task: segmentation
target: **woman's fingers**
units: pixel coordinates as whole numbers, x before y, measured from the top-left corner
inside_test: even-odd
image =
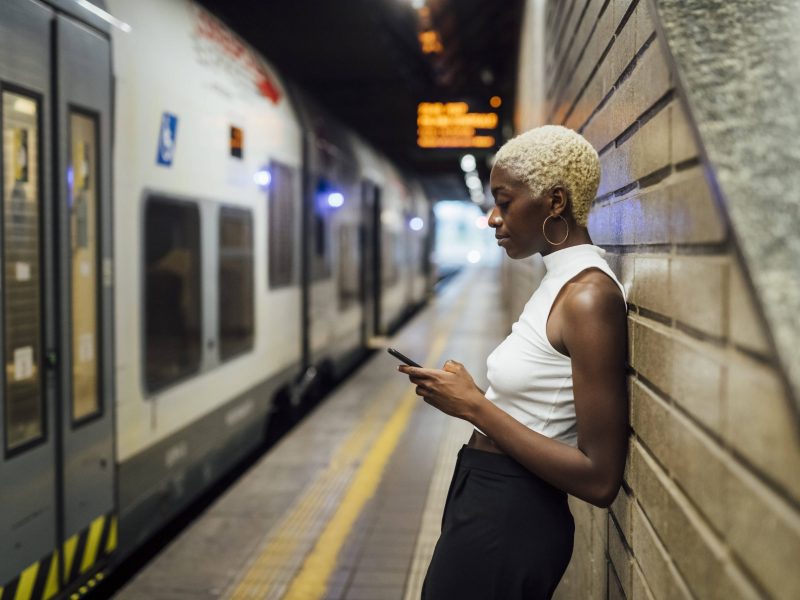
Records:
[[[418,368],[405,365],[399,365],[397,370],[410,376],[419,376],[421,371],[424,371],[425,369]]]
[[[447,360],[443,366],[443,370],[453,373],[457,373],[465,371],[463,364],[453,360]]]
[[[423,380],[428,381],[435,380],[437,374],[437,370],[421,368],[418,368],[401,365],[398,370],[409,376],[412,380]]]

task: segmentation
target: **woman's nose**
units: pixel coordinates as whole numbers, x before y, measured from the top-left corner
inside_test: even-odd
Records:
[[[495,228],[500,225],[501,221],[500,217],[495,215],[496,207],[494,207],[489,212],[487,220],[490,227]]]

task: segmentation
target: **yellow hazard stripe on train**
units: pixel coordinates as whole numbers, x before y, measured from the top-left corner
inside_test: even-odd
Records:
[[[69,538],[60,549],[30,565],[15,578],[0,587],[0,600],[49,600],[55,597],[70,584],[92,572],[100,560],[114,552],[117,546],[117,534],[118,524],[116,515],[102,515],[94,520],[87,528]],[[76,591],[69,596],[71,600],[76,600],[85,594],[105,577],[102,572],[97,572]],[[58,582],[59,562],[63,559],[62,581]]]

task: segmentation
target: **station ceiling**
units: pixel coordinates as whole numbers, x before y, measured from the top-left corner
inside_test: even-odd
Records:
[[[311,0],[198,0],[258,50],[290,80],[294,81],[330,112],[408,170],[420,174],[430,195],[436,199],[469,197],[459,167],[459,158],[468,151],[477,157],[480,176],[489,175],[483,158],[493,149],[442,149],[418,148],[417,113],[419,102],[467,101],[472,112],[488,106],[490,97],[500,97],[501,103],[498,109],[499,123],[495,136],[498,144],[510,137],[523,0]]]

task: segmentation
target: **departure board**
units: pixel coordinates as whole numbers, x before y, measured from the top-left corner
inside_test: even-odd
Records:
[[[495,146],[499,120],[498,113],[490,110],[486,111],[471,110],[470,103],[462,101],[454,102],[422,102],[418,104],[417,121],[417,145],[421,148],[490,148]],[[493,97],[490,106],[499,105],[497,97]]]

